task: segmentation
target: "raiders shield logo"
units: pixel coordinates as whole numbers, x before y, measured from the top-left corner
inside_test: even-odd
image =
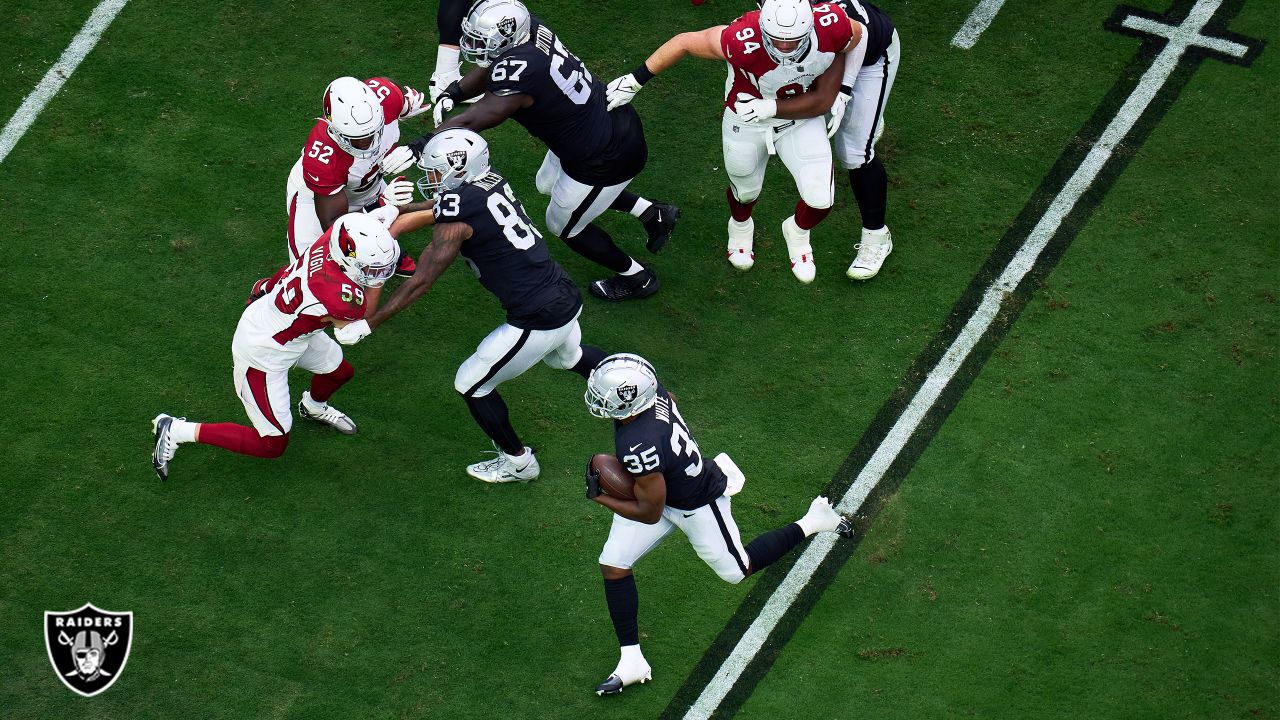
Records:
[[[451,168],[455,171],[460,171],[464,169],[467,161],[467,152],[463,150],[450,151],[446,154],[446,158]]]
[[[131,645],[133,612],[107,612],[88,603],[78,609],[65,612],[45,612],[45,639],[49,658],[57,675],[68,688],[83,696],[90,697],[105,691],[117,680],[127,661]]]
[[[514,35],[516,27],[516,21],[514,17],[503,17],[497,24],[497,30],[503,37],[508,38],[512,37]]]
[[[638,389],[635,385],[627,384],[618,387],[617,392],[619,400],[625,403],[630,403],[634,401],[638,394]]]

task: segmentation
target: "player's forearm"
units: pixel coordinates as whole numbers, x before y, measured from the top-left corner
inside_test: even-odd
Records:
[[[658,74],[675,65],[683,58],[689,55],[703,59],[725,59],[719,44],[719,36],[724,27],[717,27],[705,30],[678,34],[659,47],[644,63],[644,68],[654,75]]]
[[[778,101],[776,117],[786,119],[801,119],[821,116],[829,111],[840,89],[845,67],[845,55],[837,55],[832,64],[823,74],[816,79],[812,88],[808,91],[796,96]]]
[[[385,305],[366,319],[371,329],[375,329],[387,320],[414,303],[418,298],[428,290],[433,281],[417,274],[404,282],[390,297]]]
[[[661,520],[661,508],[658,508],[656,513],[650,508],[643,505],[638,500],[623,500],[604,494],[592,498],[598,503],[608,508],[615,513],[627,519],[646,524],[653,524]]]
[[[404,234],[412,232],[434,223],[435,219],[434,208],[434,201],[427,201],[420,203],[415,203],[401,208],[401,214],[392,224],[389,229],[389,233],[396,238]]]
[[[487,68],[476,66],[471,69],[459,82],[461,93],[460,97],[455,99],[459,102],[480,95],[484,89],[484,83],[488,72]]]

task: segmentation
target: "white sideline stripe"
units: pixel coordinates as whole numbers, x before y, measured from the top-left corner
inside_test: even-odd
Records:
[[[49,102],[58,92],[80,63],[95,46],[103,33],[123,7],[127,4],[128,0],[103,0],[95,9],[85,24],[56,62],[52,65],[38,85],[27,97],[0,133],[0,164],[7,157]]]
[[[881,479],[1001,309],[1004,300],[1034,266],[1044,248],[1166,81],[1190,44],[1200,44],[1206,39],[1198,35],[1223,0],[1199,0],[1179,29],[1162,50],[1079,167],[1058,194],[1003,272],[986,290],[982,301],[867,463],[836,507],[842,513],[857,512]],[[836,536],[822,533],[811,542],[684,717],[688,720],[707,720],[714,713],[834,545]]]
[[[981,0],[952,39],[951,43],[955,48],[970,49],[975,45],[981,33],[987,29],[1006,0]]]

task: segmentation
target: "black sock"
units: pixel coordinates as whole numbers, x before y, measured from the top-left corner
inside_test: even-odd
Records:
[[[616,246],[609,234],[592,222],[586,226],[580,233],[571,238],[564,238],[565,243],[576,252],[586,258],[617,273],[623,273],[631,267],[632,259],[629,255]]]
[[[637,201],[641,199],[637,194],[624,190],[619,195],[610,205],[610,209],[621,212],[630,214],[636,205]]]
[[[579,362],[569,369],[585,378],[589,378],[591,372],[607,355],[603,350],[595,346],[583,344],[581,345],[582,355]]]
[[[757,537],[747,544],[745,548],[751,562],[750,568],[752,573],[758,572],[792,550],[806,537],[803,531],[797,523],[791,523],[784,527],[767,532]]]
[[[879,157],[875,157],[869,162],[858,168],[849,171],[850,183],[861,214],[863,227],[874,230],[884,227],[887,201],[887,173]]]
[[[518,437],[510,422],[507,405],[496,391],[482,397],[463,396],[474,419],[487,436],[493,440],[502,451],[510,455],[517,455],[523,452],[524,446]]]
[[[638,630],[638,593],[633,575],[628,574],[624,579],[604,579],[605,596],[609,612],[620,647],[639,645]]]

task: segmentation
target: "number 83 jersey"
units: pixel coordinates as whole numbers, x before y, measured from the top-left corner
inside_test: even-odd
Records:
[[[507,314],[507,323],[520,329],[545,330],[560,328],[574,320],[582,306],[581,295],[575,283],[551,256],[542,235],[535,227],[507,181],[499,174],[491,172],[483,177],[440,195],[436,207],[436,223],[461,222],[471,226],[472,235],[461,244],[460,254],[484,287],[498,298]]]
[[[680,510],[693,510],[714,501],[724,493],[728,480],[717,463],[703,456],[669,393],[660,383],[654,405],[625,424],[617,422],[615,426],[615,454],[629,473],[637,477],[657,472],[663,473],[666,486],[666,505]]]

